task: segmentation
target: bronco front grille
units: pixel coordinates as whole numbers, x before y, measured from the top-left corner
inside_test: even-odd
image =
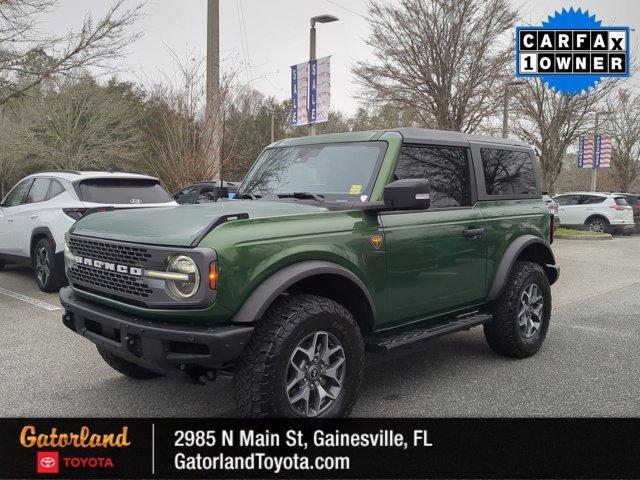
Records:
[[[153,291],[148,284],[144,283],[138,278],[134,276],[108,271],[104,271],[89,267],[80,264],[76,264],[69,269],[70,280],[80,282],[111,291],[115,293],[122,293],[138,297],[147,298]]]
[[[108,243],[70,236],[68,240],[69,247],[74,254],[95,259],[129,265],[141,265],[148,261],[151,255],[146,248],[127,245],[122,245],[114,243]]]

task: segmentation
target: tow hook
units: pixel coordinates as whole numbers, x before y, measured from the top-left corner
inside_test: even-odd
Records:
[[[185,373],[190,381],[194,384],[199,385],[206,385],[201,379],[203,377],[210,382],[214,382],[217,377],[217,369],[204,369],[203,367],[191,365],[184,364],[180,364],[179,369]]]
[[[125,344],[128,351],[137,357],[141,357],[142,353],[140,343],[138,337],[133,335],[128,335],[125,339]]]

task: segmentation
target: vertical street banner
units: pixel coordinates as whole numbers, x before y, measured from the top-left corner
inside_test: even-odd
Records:
[[[330,108],[330,56],[291,66],[291,99],[292,103],[291,118],[291,126],[299,126],[318,123],[327,121]]]
[[[580,138],[578,148],[578,168],[594,168],[594,156],[593,138]]]
[[[595,166],[597,168],[609,168],[611,164],[611,159],[612,143],[611,138],[601,135],[596,135],[595,138],[595,150],[594,148]]]
[[[308,118],[309,76],[309,62],[303,63],[291,66],[291,126],[307,125],[309,123]]]
[[[330,92],[331,88],[330,75],[330,56],[321,58],[317,61],[317,65],[316,110],[316,115],[315,119],[316,123],[319,123],[328,121],[330,106]]]

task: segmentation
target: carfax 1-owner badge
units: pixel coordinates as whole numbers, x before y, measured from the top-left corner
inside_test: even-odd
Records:
[[[571,9],[564,9],[542,22],[542,26],[522,26],[516,28],[516,76],[525,77],[539,77],[551,88],[560,93],[577,95],[596,85],[604,77],[628,77],[630,73],[630,29],[626,26],[604,26],[591,12]]]

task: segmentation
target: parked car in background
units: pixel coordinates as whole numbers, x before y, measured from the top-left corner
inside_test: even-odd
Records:
[[[29,175],[19,182],[5,197],[0,205],[0,271],[7,262],[33,264],[38,287],[44,291],[55,291],[65,283],[64,266],[64,235],[74,223],[88,213],[103,210],[146,207],[175,206],[175,203],[156,178],[141,174],[98,172],[52,171]]]
[[[174,200],[179,204],[191,204],[212,203],[221,198],[234,198],[236,192],[241,182],[233,182],[214,180],[210,181],[197,182],[182,189],[173,195]]]
[[[619,194],[592,192],[571,192],[552,197],[558,205],[560,225],[568,227],[586,227],[589,231],[600,232],[617,233],[633,228],[634,222],[632,208],[623,195]]]
[[[624,193],[615,193],[615,195],[620,195],[625,197],[629,205],[632,207],[633,211],[634,222],[636,226],[640,225],[640,194]]]
[[[542,192],[542,198],[545,204],[553,216],[554,222],[554,228],[557,228],[559,224],[559,217],[558,210],[559,206],[552,198],[547,192]]]

